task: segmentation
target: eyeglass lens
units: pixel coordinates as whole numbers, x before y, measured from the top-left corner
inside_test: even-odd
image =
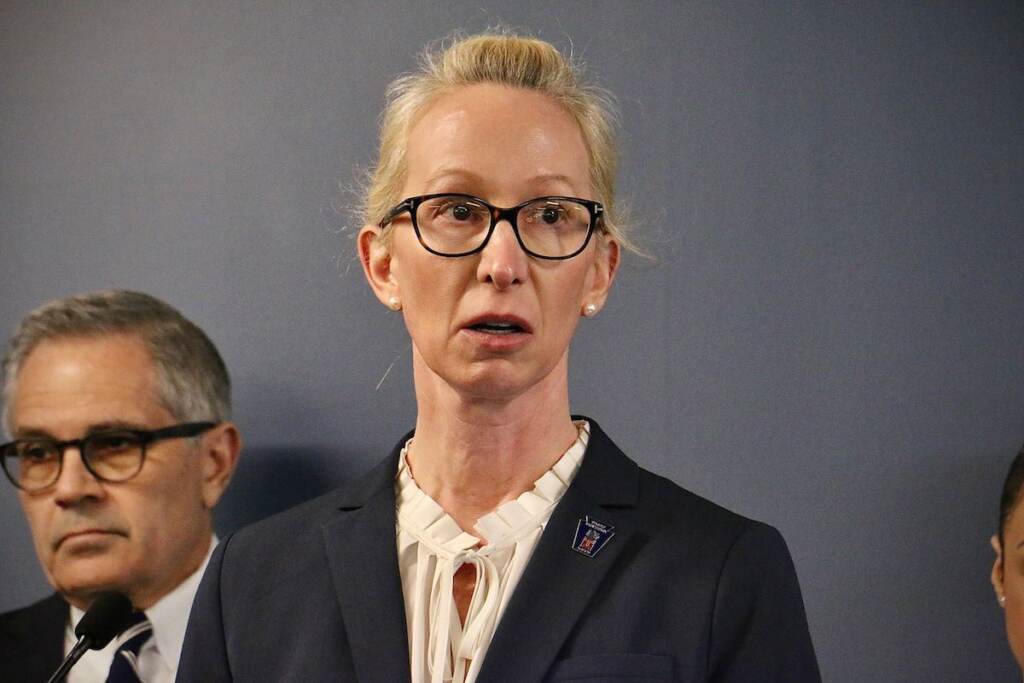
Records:
[[[81,454],[91,472],[103,480],[114,482],[130,479],[141,469],[143,461],[143,441],[138,435],[130,432],[111,431],[92,434],[81,440]],[[3,455],[5,468],[18,484],[26,490],[36,490],[48,487],[58,479],[61,468],[61,449],[54,441],[46,439],[23,439],[13,443]]]
[[[521,207],[516,215],[516,224],[521,240],[528,250],[542,256],[559,257],[574,253],[584,245],[590,229],[591,213],[586,205],[567,199],[540,198]],[[440,196],[423,201],[417,208],[416,219],[421,240],[431,249],[444,254],[459,254],[477,249],[486,238],[491,225],[492,213],[488,206],[463,196]]]

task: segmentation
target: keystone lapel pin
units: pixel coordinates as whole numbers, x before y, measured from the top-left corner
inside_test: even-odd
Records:
[[[588,557],[595,557],[615,534],[615,527],[602,523],[592,518],[588,515],[578,521],[571,549]]]

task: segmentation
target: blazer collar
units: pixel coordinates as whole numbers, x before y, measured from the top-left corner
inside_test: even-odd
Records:
[[[342,510],[355,510],[367,504],[383,491],[393,491],[395,477],[398,469],[398,458],[407,441],[413,436],[414,432],[410,431],[400,439],[387,457],[365,474],[339,487],[335,494],[337,506]]]
[[[590,423],[591,433],[586,455],[572,486],[582,488],[597,505],[612,507],[631,507],[636,505],[639,497],[639,467],[618,448],[593,419],[582,416],[574,415],[573,420],[585,419]]]
[[[599,505],[626,507],[635,505],[639,495],[639,468],[607,436],[595,420],[581,415],[572,415],[573,420],[588,420],[591,432],[587,454],[572,485],[583,488]],[[400,454],[408,440],[413,437],[415,431],[409,431],[397,443],[387,458],[361,477],[339,488],[336,495],[338,507],[344,510],[356,509],[364,505],[382,490],[393,488]],[[600,454],[591,458],[594,453]]]
[[[365,475],[339,490],[337,500],[340,512],[322,528],[328,562],[358,680],[383,680],[401,682],[410,680],[407,631],[395,536],[396,517],[393,485],[401,444],[385,460]]]
[[[635,505],[639,496],[639,468],[607,436],[595,420],[581,415],[572,415],[574,420],[588,420],[591,432],[587,454],[571,486],[583,488],[598,504],[616,507],[629,507]],[[395,474],[398,468],[398,458],[407,441],[414,436],[414,431],[409,431],[397,443],[387,458],[364,475],[340,487],[336,494],[337,506],[343,510],[359,509],[383,490],[393,490]]]
[[[626,511],[638,504],[640,468],[622,453],[593,420],[586,419],[591,423],[591,435],[586,455],[576,477],[552,514],[496,630],[478,678],[482,681],[509,682],[543,680],[585,609],[612,567],[627,560],[642,540]],[[614,528],[614,535],[596,555],[586,556],[574,550],[577,527],[587,517]]]
[[[502,617],[477,680],[512,682],[542,680],[604,577],[634,543],[634,531],[623,510],[636,506],[639,495],[639,467],[627,458],[592,419],[573,417],[590,421],[591,433],[586,455],[572,484],[556,507]],[[394,480],[399,455],[411,432],[401,439],[386,459],[368,473],[338,491],[337,502],[341,514],[323,527],[328,560],[359,680],[409,681],[407,629],[395,538]],[[600,552],[590,558],[572,549],[578,524],[586,516],[613,527],[615,535]]]

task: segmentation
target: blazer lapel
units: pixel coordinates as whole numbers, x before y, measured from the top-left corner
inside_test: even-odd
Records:
[[[336,519],[324,525],[323,531],[330,570],[346,631],[358,680],[410,681],[408,647],[403,595],[398,567],[395,533],[396,516],[393,485],[398,453],[397,447],[391,457],[342,492],[340,511]]]
[[[560,649],[602,581],[630,545],[634,532],[621,509],[635,506],[638,494],[639,470],[591,420],[591,437],[586,456],[576,477],[555,509],[496,630],[478,678],[482,681],[541,681],[554,662]],[[614,535],[598,553],[589,557],[573,549],[578,523],[587,516],[604,524],[614,526]]]

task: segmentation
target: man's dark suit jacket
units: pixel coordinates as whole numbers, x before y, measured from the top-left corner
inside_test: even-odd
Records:
[[[29,606],[0,615],[0,680],[11,683],[44,683],[62,663],[64,656],[64,636],[69,613],[69,606],[58,594],[54,594]]]
[[[769,526],[740,517],[638,467],[591,421],[592,433],[581,469],[554,511],[500,621],[478,678],[480,682],[588,681],[741,681],[801,683],[820,680],[794,567],[782,537]],[[193,605],[177,681],[409,681],[406,617],[397,562],[394,481],[402,440],[389,457],[366,476],[311,502],[243,530],[223,541],[214,554]],[[578,522],[586,516],[614,528],[615,536],[591,558],[572,549]]]

